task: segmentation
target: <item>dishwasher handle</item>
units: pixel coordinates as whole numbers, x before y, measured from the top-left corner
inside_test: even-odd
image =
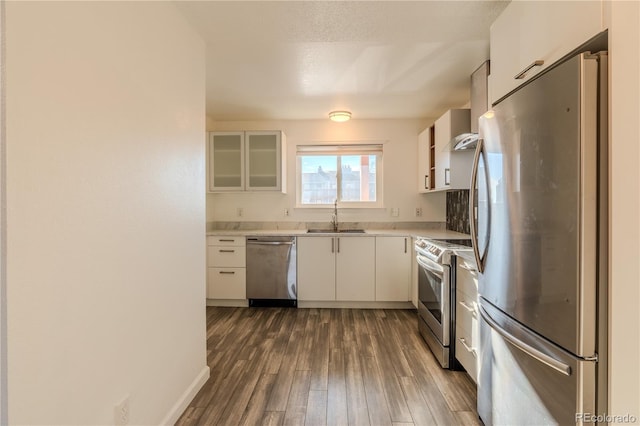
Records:
[[[249,240],[248,239],[247,244],[260,245],[293,245],[294,243],[290,241],[284,242],[279,242],[263,241],[259,241]]]

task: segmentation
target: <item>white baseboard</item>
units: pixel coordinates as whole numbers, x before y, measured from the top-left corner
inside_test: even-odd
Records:
[[[237,300],[215,299],[206,299],[206,305],[209,306],[232,307],[248,307],[248,300],[246,299]]]
[[[175,424],[199,391],[210,377],[210,370],[209,366],[205,366],[194,380],[176,402],[159,425],[175,425]]]

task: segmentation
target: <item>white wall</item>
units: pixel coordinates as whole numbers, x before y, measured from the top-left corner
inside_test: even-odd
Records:
[[[383,191],[384,209],[340,209],[340,221],[368,221],[372,222],[399,221],[445,221],[445,193],[417,194],[417,134],[426,127],[427,120],[354,120],[344,123],[335,123],[327,120],[266,121],[262,122],[220,122],[208,121],[208,131],[262,130],[283,130],[287,139],[287,194],[275,193],[231,193],[207,195],[207,221],[329,221],[331,217],[330,209],[312,209],[296,208],[296,144],[316,144],[328,142],[369,141],[380,141],[384,143],[383,172]],[[390,208],[399,208],[400,217],[391,217]],[[422,207],[423,217],[415,217],[415,207]],[[243,217],[237,217],[237,208],[243,208]],[[290,209],[290,217],[283,216],[285,207]]]
[[[640,294],[639,290],[640,274],[640,177],[638,165],[640,161],[640,83],[640,2],[611,1],[605,4],[605,24],[609,28],[610,62],[610,144],[611,148],[610,171],[611,187],[610,202],[610,239],[611,243],[610,276],[610,378],[609,413],[616,415],[633,414],[640,420]]]
[[[6,316],[7,312],[6,299],[6,195],[6,146],[5,129],[6,129],[5,98],[5,2],[0,0],[0,424],[8,424],[7,411],[7,373]]]
[[[198,386],[207,375],[205,340],[205,296],[204,97],[204,45],[169,2],[8,2],[6,13],[7,60],[8,328],[8,411],[10,424],[113,424],[113,405],[130,394],[130,424],[154,424],[175,419],[169,413],[189,386]]]

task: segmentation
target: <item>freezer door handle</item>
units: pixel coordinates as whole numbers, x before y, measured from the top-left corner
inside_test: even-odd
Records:
[[[482,318],[490,327],[510,343],[530,356],[536,359],[542,363],[567,376],[571,376],[572,371],[570,366],[546,354],[520,339],[512,335],[502,328],[486,311],[484,307],[480,303],[479,307],[479,311]]]

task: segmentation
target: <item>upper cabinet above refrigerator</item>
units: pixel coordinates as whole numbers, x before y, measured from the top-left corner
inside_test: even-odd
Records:
[[[589,1],[579,2],[579,14],[576,13],[576,2],[550,2],[511,2],[493,24],[490,31],[491,59],[490,94],[490,104],[494,103],[540,72],[604,30],[602,15],[602,1]]]
[[[471,117],[470,129],[471,133],[478,134],[478,119],[486,112],[490,109],[490,105],[488,101],[488,78],[490,74],[490,61],[484,61],[471,75],[471,85],[470,92],[471,98],[470,102],[471,106]]]

